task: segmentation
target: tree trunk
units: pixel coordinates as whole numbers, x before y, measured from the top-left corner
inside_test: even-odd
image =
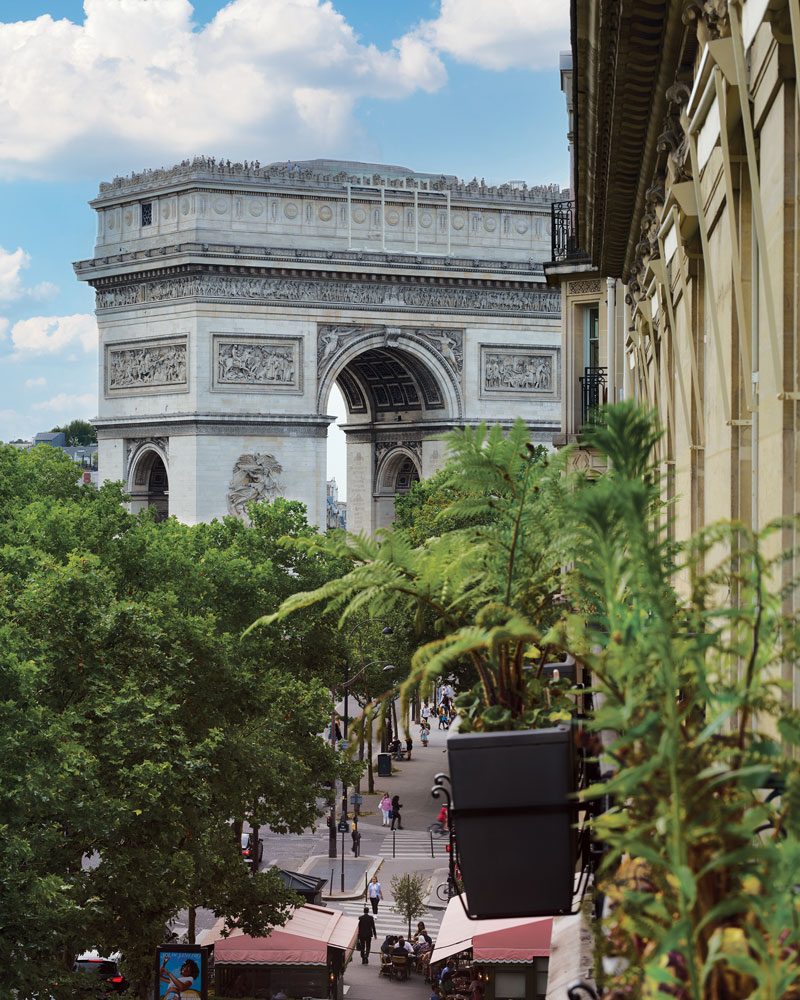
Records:
[[[189,906],[188,912],[187,942],[192,945],[196,943],[196,908],[193,906]]]
[[[368,774],[368,794],[374,794],[375,790],[374,782],[373,761],[373,711],[370,710],[368,718],[366,719],[367,733]]]

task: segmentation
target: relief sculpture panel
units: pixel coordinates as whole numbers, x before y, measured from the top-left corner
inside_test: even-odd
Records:
[[[128,344],[106,344],[106,362],[105,366],[106,380],[105,390],[107,395],[132,394],[139,392],[159,392],[186,391],[188,387],[187,362],[187,341],[180,340],[140,343],[134,346]]]
[[[559,353],[557,349],[546,348],[538,349],[482,345],[481,350],[481,396],[503,395],[515,397],[521,395],[556,398],[558,393],[559,375],[558,369]]]
[[[213,339],[214,363],[214,388],[221,389],[231,385],[243,391],[302,392],[302,342],[300,338],[274,338],[252,337],[237,334],[235,338],[216,334]]]
[[[404,284],[346,280],[301,280],[268,276],[251,275],[200,274],[150,281],[143,281],[96,290],[97,309],[118,308],[132,305],[158,303],[183,298],[195,298],[226,301],[253,300],[300,306],[342,304],[355,308],[476,313],[491,311],[503,314],[559,317],[561,293],[539,288],[473,288],[424,285],[411,282]]]

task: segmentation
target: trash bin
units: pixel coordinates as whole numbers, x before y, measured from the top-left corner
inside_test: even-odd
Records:
[[[377,757],[377,772],[379,777],[390,777],[392,773],[392,768],[391,755],[388,753],[379,753]]]

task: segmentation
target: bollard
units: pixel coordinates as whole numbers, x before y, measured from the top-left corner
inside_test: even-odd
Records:
[[[396,834],[393,830],[392,832],[393,840],[393,860],[396,856]]]
[[[432,831],[429,831],[430,835],[431,855],[433,859],[435,857],[434,852],[433,835]]]
[[[368,899],[368,876],[366,871],[364,877],[365,881],[364,900],[366,905]]]

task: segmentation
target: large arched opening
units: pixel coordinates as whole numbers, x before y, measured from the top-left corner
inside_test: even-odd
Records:
[[[155,446],[147,445],[139,450],[131,459],[128,487],[128,493],[130,497],[130,508],[133,514],[145,509],[151,509],[158,521],[165,520],[169,515],[169,480],[165,456]]]
[[[462,418],[460,338],[445,330],[406,330],[383,327],[331,327],[320,336],[318,409],[325,414],[337,390],[341,395],[343,416],[338,423],[346,439],[346,479],[343,475],[340,447],[337,471],[328,468],[329,481],[333,470],[339,492],[339,509],[346,489],[346,523],[348,530],[370,534],[394,521],[396,496],[406,493],[415,482],[430,474],[443,452],[441,445],[434,447],[435,442]],[[329,489],[328,511],[333,503]]]

